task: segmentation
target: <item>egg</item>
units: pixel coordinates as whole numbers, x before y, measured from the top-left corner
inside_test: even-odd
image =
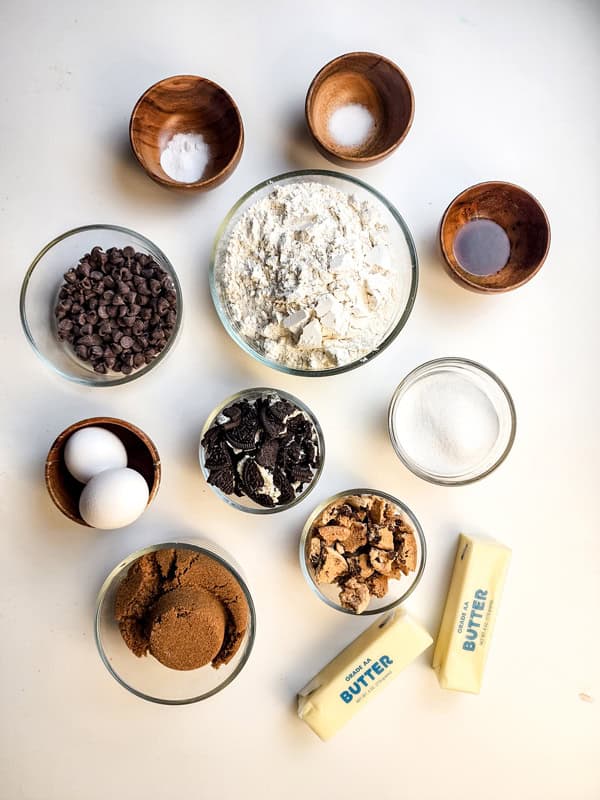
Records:
[[[121,528],[135,521],[145,510],[149,497],[148,484],[141,474],[130,468],[107,469],[91,478],[82,491],[79,502],[79,511],[84,521],[94,528],[109,529]]]
[[[70,436],[65,444],[64,455],[65,464],[70,474],[81,483],[86,483],[94,476],[106,470],[126,467],[128,462],[127,452],[121,440],[113,433],[105,428],[90,426],[79,429]]]

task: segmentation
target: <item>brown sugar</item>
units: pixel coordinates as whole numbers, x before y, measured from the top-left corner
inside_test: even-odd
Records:
[[[217,656],[224,642],[227,619],[223,604],[212,594],[206,590],[187,587],[181,587],[163,594],[152,607],[149,637],[149,652],[163,664],[174,669],[183,670],[195,669],[209,663]]]
[[[249,610],[247,601],[241,586],[228,569],[213,558],[189,548],[182,547],[159,550],[142,556],[133,563],[117,591],[115,602],[115,616],[125,643],[135,655],[140,656],[150,653],[166,666],[176,669],[194,669],[210,662],[216,668],[229,662],[239,649],[248,626]]]

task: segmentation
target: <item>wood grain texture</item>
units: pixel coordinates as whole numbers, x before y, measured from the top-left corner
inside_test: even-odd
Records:
[[[491,181],[475,185],[465,190],[452,201],[442,217],[439,233],[440,246],[448,273],[461,286],[480,293],[499,293],[517,288],[531,279],[541,268],[546,258],[550,244],[550,225],[544,210],[535,197],[518,185],[497,181]],[[505,230],[510,242],[510,255],[507,264],[497,273],[487,276],[477,276],[465,271],[455,257],[453,246],[457,232],[465,223],[478,218],[492,219]]]
[[[64,459],[64,448],[69,437],[76,431],[83,428],[93,426],[105,428],[115,434],[122,442],[126,449],[128,457],[128,466],[140,473],[147,482],[149,490],[148,507],[156,495],[160,484],[161,474],[161,465],[158,452],[152,440],[141,430],[127,421],[109,417],[97,417],[81,420],[71,425],[58,436],[50,448],[45,465],[45,480],[50,497],[59,510],[71,520],[85,526],[90,527],[79,514],[79,499],[84,485],[76,480],[67,470]]]
[[[241,116],[236,104],[224,89],[208,79],[190,75],[181,75],[164,79],[150,87],[138,100],[131,115],[129,131],[132,149],[140,164],[152,179],[164,185],[186,191],[205,191],[221,184],[231,175],[241,158],[244,142],[244,130]],[[209,146],[210,158],[202,178],[196,182],[188,184],[173,180],[163,170],[160,164],[160,153],[176,133],[200,133]]]
[[[414,96],[410,83],[401,69],[387,58],[373,53],[355,52],[340,56],[328,63],[317,73],[310,86],[306,97],[305,112],[308,128],[317,147],[323,155],[335,164],[348,167],[366,167],[378,162],[390,155],[405,138],[411,126],[414,114]],[[337,108],[350,104],[359,104],[367,108],[374,120],[373,133],[358,146],[343,147],[331,137],[328,127],[331,115]]]

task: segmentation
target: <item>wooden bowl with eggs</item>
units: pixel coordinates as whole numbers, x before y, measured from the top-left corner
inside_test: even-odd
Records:
[[[146,507],[152,502],[159,488],[161,476],[161,466],[159,454],[152,440],[141,430],[127,421],[109,417],[93,417],[76,422],[60,433],[50,448],[45,465],[45,480],[50,497],[58,509],[72,521],[84,526],[91,527],[82,517],[79,508],[79,501],[85,485],[80,482],[68,471],[65,461],[65,448],[70,437],[76,432],[89,427],[103,428],[115,435],[124,446],[127,454],[127,466],[140,474],[147,483],[149,495]]]

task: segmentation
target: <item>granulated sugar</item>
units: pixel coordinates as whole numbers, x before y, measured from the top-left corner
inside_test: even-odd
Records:
[[[393,423],[397,440],[411,461],[427,473],[443,476],[458,475],[474,470],[486,460],[498,440],[500,426],[496,408],[486,393],[467,377],[448,372],[427,376],[409,387],[395,407]]]

